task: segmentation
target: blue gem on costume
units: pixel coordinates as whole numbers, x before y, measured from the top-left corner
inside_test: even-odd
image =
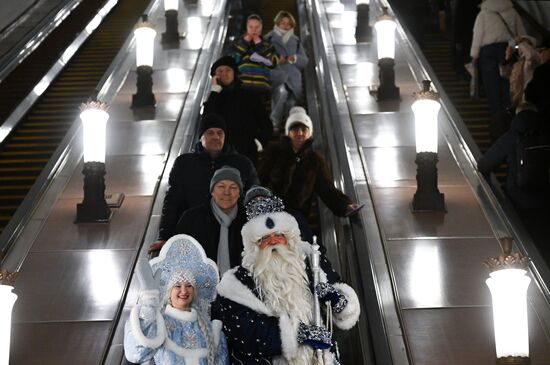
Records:
[[[275,224],[273,220],[269,217],[268,216],[265,222],[266,227],[270,229],[274,228]]]

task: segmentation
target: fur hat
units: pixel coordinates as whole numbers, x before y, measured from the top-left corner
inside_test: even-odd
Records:
[[[210,192],[212,192],[213,188],[219,181],[224,180],[230,180],[235,182],[239,187],[241,194],[243,190],[243,185],[240,173],[238,169],[228,166],[224,166],[217,170],[216,170],[210,182]]]
[[[224,120],[220,115],[211,113],[202,116],[201,119],[199,133],[199,138],[207,129],[214,128],[218,128],[222,129],[226,134],[227,132],[226,124]]]
[[[299,106],[294,106],[296,107],[291,108],[285,126],[285,132],[287,135],[292,127],[298,124],[303,124],[308,128],[310,132],[310,137],[313,133],[313,125],[311,120],[304,108]]]
[[[233,69],[234,73],[234,77],[236,78],[239,72],[237,63],[233,57],[227,55],[220,58],[216,61],[214,63],[211,68],[210,73],[211,76],[214,76],[215,74],[216,69],[220,66],[227,66]]]

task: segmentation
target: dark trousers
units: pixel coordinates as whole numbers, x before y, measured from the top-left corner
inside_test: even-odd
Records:
[[[489,101],[490,110],[492,116],[496,115],[500,110],[501,112],[510,106],[509,80],[501,77],[499,73],[499,63],[504,61],[507,44],[506,42],[491,44],[481,47],[478,62],[478,67],[485,93]]]

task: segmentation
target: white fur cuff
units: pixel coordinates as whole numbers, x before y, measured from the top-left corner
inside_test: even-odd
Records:
[[[355,325],[358,320],[360,313],[360,306],[358,298],[353,288],[348,285],[344,283],[334,283],[333,286],[343,294],[346,298],[348,302],[345,308],[339,313],[333,313],[333,320],[337,327],[343,330],[349,330]]]
[[[211,90],[213,92],[220,93],[222,90],[222,86],[218,84],[214,84],[216,85],[212,85]]]
[[[141,328],[139,316],[140,305],[137,305],[131,310],[129,319],[131,331],[134,337],[138,343],[142,346],[147,347],[153,349],[157,348],[163,344],[166,337],[166,330],[165,326],[164,319],[158,310],[156,310],[156,323],[157,335],[153,338],[148,338],[143,332]]]
[[[291,319],[288,315],[284,314],[279,318],[280,333],[282,348],[282,352],[285,359],[289,360],[293,359],[296,355],[298,349],[297,334],[299,325],[299,321],[296,319]]]

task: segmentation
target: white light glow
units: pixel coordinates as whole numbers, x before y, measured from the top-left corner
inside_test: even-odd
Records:
[[[396,24],[394,21],[387,19],[376,21],[375,26],[377,37],[377,43],[378,59],[387,58],[395,59],[395,34]]]
[[[336,43],[343,45],[354,45],[358,42],[356,42],[355,33],[355,27],[345,27],[338,29],[341,33],[341,37],[338,38],[338,42]]]
[[[399,167],[399,157],[398,150],[392,147],[388,148],[382,148],[377,144],[377,148],[373,149],[374,155],[373,164],[372,162],[373,170],[377,172],[375,178],[377,186],[395,186],[401,175]]]
[[[0,285],[0,364],[5,365],[9,363],[10,340],[11,328],[11,324],[12,308],[18,296],[12,292],[13,287],[6,285]]]
[[[167,73],[168,87],[167,91],[170,93],[181,93],[187,91],[189,81],[186,73],[183,69],[179,68],[171,68],[166,71]]]
[[[204,37],[201,18],[196,16],[192,16],[187,18],[187,35],[186,39],[188,43],[188,49],[201,49]]]
[[[42,95],[45,90],[49,87],[50,83],[50,82],[49,78],[45,77],[37,84],[36,84],[32,91],[34,92],[36,96],[38,96]]]
[[[364,4],[369,5],[370,1],[371,0],[356,0],[356,5],[360,5]]]
[[[420,245],[415,247],[412,255],[410,277],[411,293],[416,306],[423,306],[430,307],[437,306],[442,304],[442,292],[441,265],[439,249],[437,246],[429,245]]]
[[[437,153],[438,149],[438,113],[440,108],[440,104],[437,101],[428,99],[421,99],[414,102],[411,107],[414,113],[415,121],[416,153],[425,152],[432,152]]]
[[[77,50],[78,48],[78,46],[74,44],[71,44],[63,53],[61,57],[61,62],[64,64],[66,64],[73,56]]]
[[[529,357],[529,352],[528,323],[527,308],[527,290],[531,279],[525,275],[527,271],[519,269],[506,269],[492,272],[486,282],[490,290],[492,297],[496,352],[498,358],[510,356]]]
[[[156,31],[150,27],[144,26],[138,28],[134,30],[134,34],[136,38],[136,66],[153,66],[154,52],[154,40],[156,35]]]
[[[188,34],[197,33],[202,33],[203,29],[202,28],[202,22],[200,17],[196,16],[191,16],[187,18],[187,30]]]
[[[200,14],[203,16],[208,17],[212,15],[214,11],[216,3],[216,0],[201,0],[200,5]]]
[[[338,14],[344,11],[345,9],[344,4],[340,3],[339,1],[335,1],[328,4],[325,4],[326,13],[331,14]]]
[[[85,29],[90,34],[99,26],[103,18],[101,15],[97,14],[95,15],[93,19],[89,22]]]
[[[342,23],[342,27],[351,27],[355,28],[357,23],[357,12],[355,11],[343,11],[341,15]]]
[[[180,98],[174,98],[166,101],[165,104],[166,109],[168,112],[176,114],[180,112],[182,106],[182,102]]]
[[[99,109],[87,109],[80,113],[80,117],[83,125],[84,151],[84,162],[105,162],[106,138],[106,124],[109,117],[108,113]]]
[[[164,0],[164,9],[165,11],[172,10],[178,11],[179,4],[179,0]]]
[[[376,80],[377,76],[377,66],[370,62],[358,62],[355,67],[356,73],[355,71],[354,86],[367,86],[372,85]]]
[[[112,252],[107,250],[93,250],[89,252],[88,260],[88,264],[90,292],[95,305],[111,305],[118,302],[120,300],[120,296],[123,290],[123,286],[121,280],[116,280],[119,276],[119,263],[117,263]]]

